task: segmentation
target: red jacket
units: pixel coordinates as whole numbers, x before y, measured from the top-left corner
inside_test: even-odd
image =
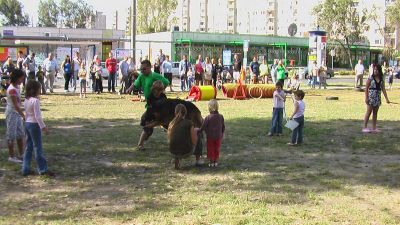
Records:
[[[108,58],[105,63],[105,65],[109,73],[115,73],[116,71],[117,62],[116,59],[112,58]]]

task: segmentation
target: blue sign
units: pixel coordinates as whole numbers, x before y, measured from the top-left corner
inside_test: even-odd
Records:
[[[232,55],[232,51],[227,49],[228,50],[223,50],[223,65],[226,66],[230,66],[232,65],[231,58]]]
[[[14,30],[3,30],[3,36],[14,36],[13,31]]]

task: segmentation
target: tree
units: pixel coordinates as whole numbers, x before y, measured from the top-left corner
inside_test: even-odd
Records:
[[[398,34],[400,26],[399,22],[400,20],[400,0],[396,0],[393,5],[390,5],[387,9],[386,13],[387,17],[387,28],[393,31],[397,34]],[[396,49],[400,46],[394,46],[393,45],[394,49]],[[389,33],[391,32],[386,32]],[[397,39],[396,42],[398,41]],[[397,35],[396,36],[397,38]]]
[[[39,26],[48,27],[57,27],[59,20],[59,15],[60,13],[59,8],[54,0],[40,0],[38,8]]]
[[[17,0],[0,0],[0,14],[5,18],[1,20],[1,24],[4,26],[25,26],[29,25],[29,18],[28,14],[24,14],[22,11],[23,7],[21,3]]]
[[[368,10],[364,9],[360,12],[356,9],[354,0],[325,0],[313,8],[313,11],[316,15],[320,26],[326,29],[329,38],[339,44],[343,48],[347,55],[349,62],[350,67],[353,67],[353,63],[351,57],[351,48],[354,44],[362,42],[364,38],[364,32],[369,30],[369,26],[367,23],[369,19],[370,14]]]
[[[60,14],[62,18],[63,24],[65,27],[69,28],[73,28],[74,26],[75,9],[76,11],[77,9],[77,4],[69,0],[61,0],[59,8]]]
[[[93,11],[93,7],[89,5],[85,2],[84,1],[80,1],[76,3],[77,10],[76,8],[74,18],[75,27],[78,28],[86,28],[86,25],[88,21],[89,21],[95,16]]]
[[[168,31],[168,20],[172,12],[176,10],[177,4],[177,0],[138,0],[137,5],[137,31],[139,34],[144,33],[161,32]]]
[[[61,0],[60,5],[56,5],[58,4],[53,0],[41,0],[39,4],[39,25],[49,27],[63,26],[69,28],[86,28],[87,23],[94,15],[92,6],[88,5],[85,1],[81,1]]]

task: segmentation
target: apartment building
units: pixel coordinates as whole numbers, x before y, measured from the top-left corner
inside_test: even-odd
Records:
[[[212,0],[214,1],[206,0],[179,0],[176,15],[181,22],[180,31],[200,32],[229,33],[265,35],[290,36],[288,31],[290,24],[295,24],[296,31],[291,34],[295,37],[307,37],[309,31],[315,29],[318,24],[316,17],[312,12],[313,9],[321,0],[290,0]],[[377,14],[383,16],[376,21],[369,21],[369,29],[365,34],[366,38],[371,46],[383,47],[386,41],[382,34],[381,28],[385,27],[385,13],[386,7],[396,0],[356,0],[353,6],[361,13],[364,8],[370,10],[375,9]],[[393,41],[395,38],[395,34],[393,34]]]

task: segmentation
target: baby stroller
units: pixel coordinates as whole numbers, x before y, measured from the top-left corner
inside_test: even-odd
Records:
[[[10,76],[5,74],[0,74],[0,83],[1,81],[0,88],[0,100],[1,104],[5,104],[7,101],[6,94],[8,86],[9,88],[10,82]]]

